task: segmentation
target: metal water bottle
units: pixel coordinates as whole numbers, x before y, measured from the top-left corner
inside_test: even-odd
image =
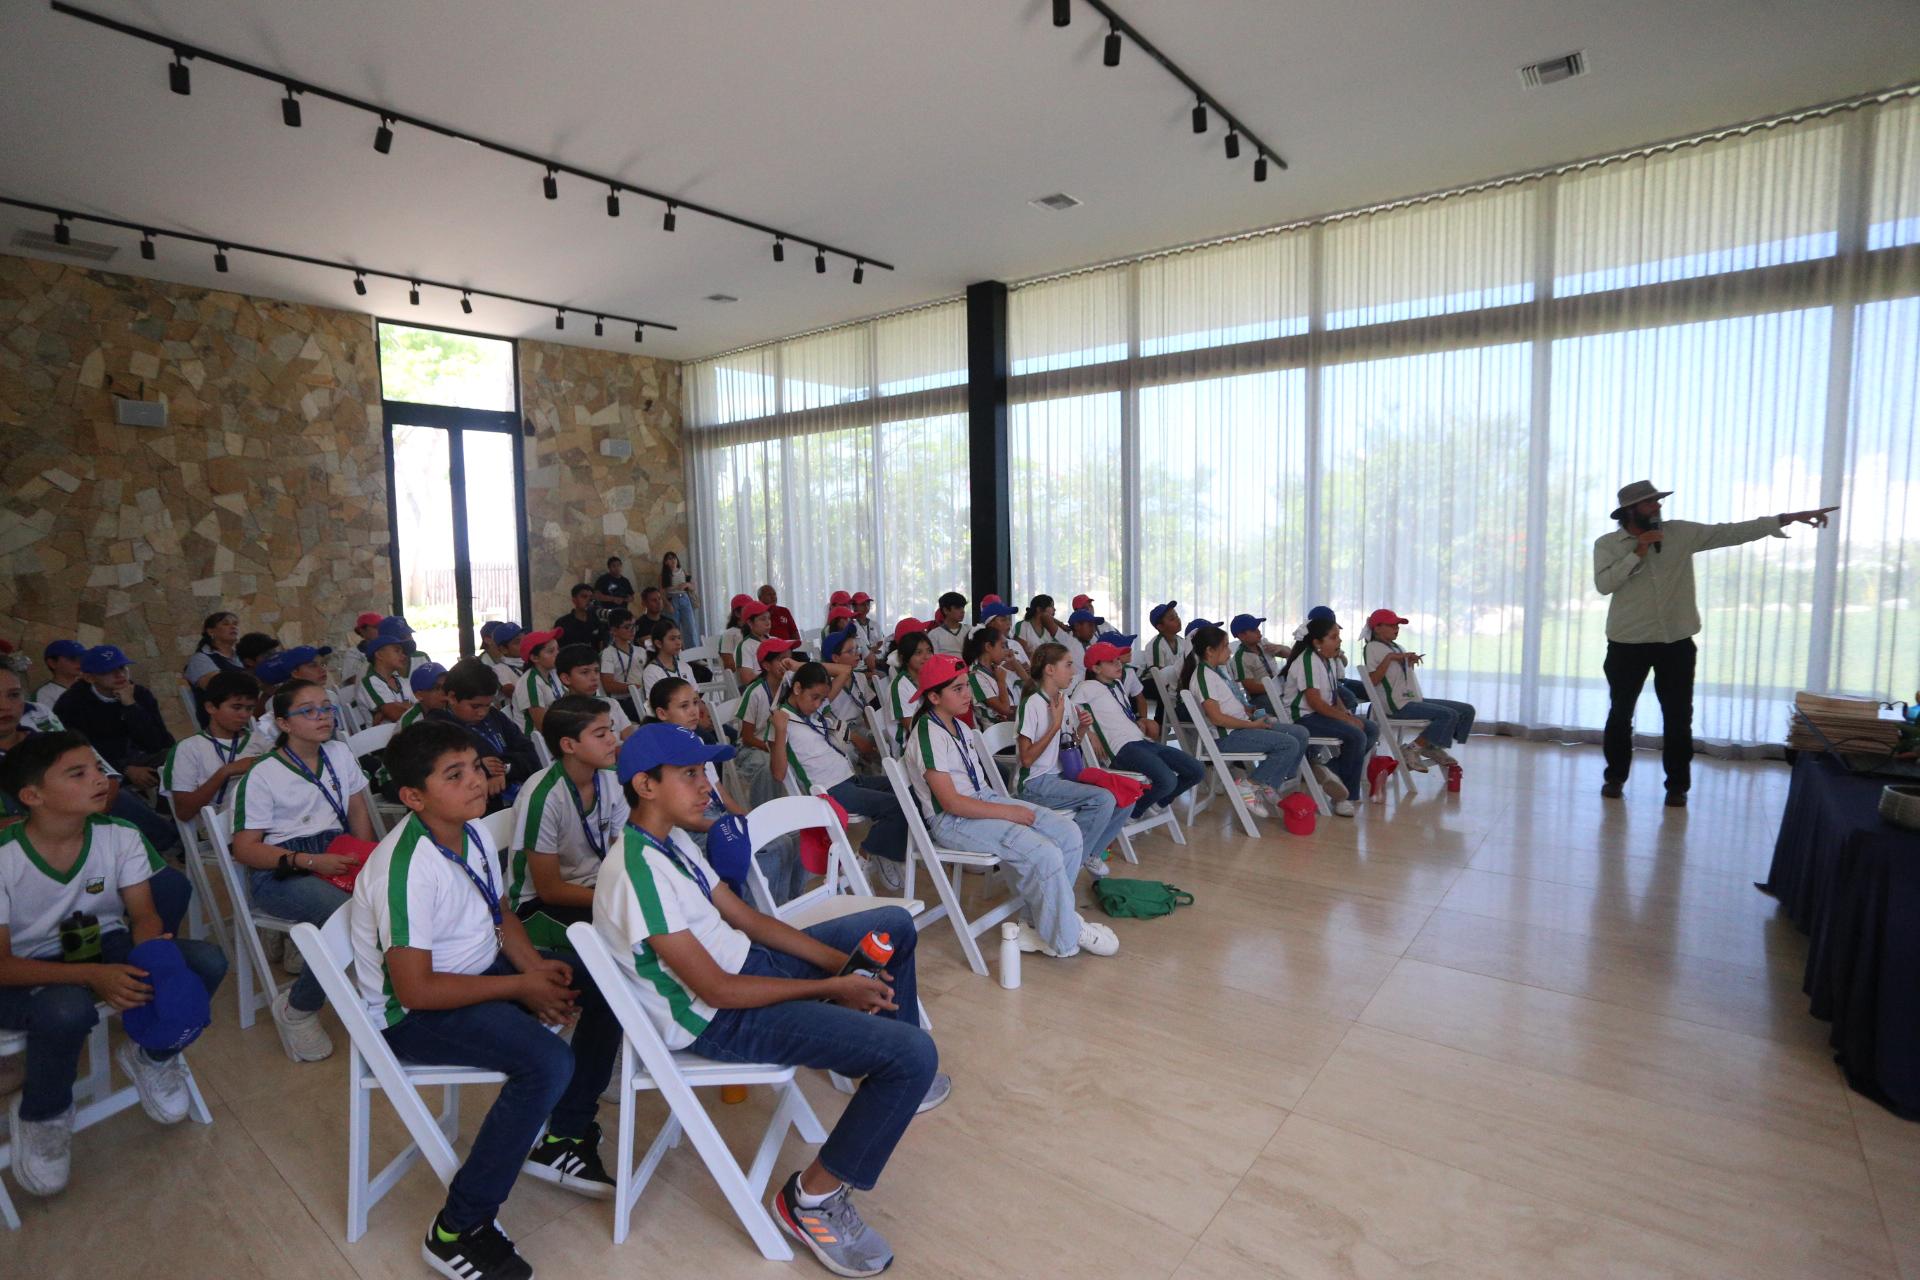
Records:
[[[1007,921],[1002,924],[999,963],[999,981],[1003,988],[1011,990],[1021,986],[1021,950],[1018,944],[1021,929],[1017,922]]]

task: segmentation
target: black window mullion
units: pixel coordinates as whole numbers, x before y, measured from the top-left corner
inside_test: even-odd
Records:
[[[466,498],[464,447],[464,430],[455,428],[448,431],[453,542],[457,618],[462,657],[474,652],[474,621],[472,615],[472,570],[468,541],[468,516]]]

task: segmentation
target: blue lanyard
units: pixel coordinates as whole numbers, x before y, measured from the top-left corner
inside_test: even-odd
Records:
[[[222,766],[232,763],[238,759],[243,748],[250,737],[250,730],[244,730],[239,734],[235,735],[231,751],[224,750],[220,742],[209,733],[205,735],[211,743]],[[223,803],[225,795],[231,783],[230,779],[222,782],[214,800],[216,807]]]
[[[598,816],[601,796],[599,771],[596,770],[592,780],[594,795],[594,803],[591,810],[582,804],[577,789],[570,778],[563,778],[586,837],[597,858],[603,861],[606,855],[606,840],[604,834],[596,831],[595,820]]]
[[[695,882],[707,900],[711,903],[714,891],[711,884],[698,866],[684,861],[676,850],[672,848],[670,842],[661,842],[639,826],[629,822],[628,827],[639,835],[643,843],[661,852],[684,874]]]
[[[959,752],[974,794],[980,794],[984,791],[973,762],[972,753],[968,745],[957,731],[948,727],[938,715],[931,715],[930,718],[946,732],[953,741]]]
[[[780,708],[789,714],[790,719],[806,727],[815,733],[831,747],[838,749],[833,742],[831,720],[824,728],[789,704],[783,703]]]
[[[626,683],[629,674],[633,657],[631,650],[622,652],[617,645],[612,647],[616,656],[616,660],[620,663],[620,672],[622,681]]]
[[[485,718],[480,722],[465,725],[469,732],[479,737],[497,755],[504,759],[505,738],[503,733],[496,733],[484,727]]]
[[[281,750],[281,756],[297,773],[315,786],[338,817],[342,832],[350,828],[345,802],[344,788],[323,746],[320,755],[322,770],[333,783],[332,790],[289,749]]]
[[[442,845],[429,833],[429,837],[442,855],[461,870],[485,902],[498,940],[503,920],[499,891],[495,883],[491,859],[484,856],[484,848],[470,824],[463,824],[463,851],[468,844],[483,851],[482,861],[486,872],[485,882],[474,872],[464,857]]]
[[[1108,690],[1119,705],[1130,721],[1137,722],[1137,714],[1127,701],[1119,687],[1119,683],[1109,684],[1100,681]]]

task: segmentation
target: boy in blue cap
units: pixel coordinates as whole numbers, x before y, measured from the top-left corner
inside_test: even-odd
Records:
[[[451,1280],[523,1280],[533,1274],[495,1220],[522,1171],[591,1198],[611,1197],[615,1184],[599,1161],[597,1111],[622,1037],[619,1028],[591,980],[555,954],[536,950],[515,913],[504,908],[497,849],[479,821],[487,806],[487,776],[463,728],[429,718],[396,733],[385,750],[385,763],[411,816],[381,841],[356,878],[350,912],[354,975],[369,1012],[399,1057],[417,1063],[444,1063],[502,1072],[506,1078],[422,1243],[423,1260]],[[574,1025],[571,1046],[546,1028]]]
[[[126,962],[135,945],[165,935],[148,883],[161,861],[135,826],[107,816],[111,785],[85,738],[71,732],[39,733],[6,753],[0,783],[27,811],[26,820],[0,830],[0,1029],[27,1032],[26,1083],[9,1110],[12,1173],[23,1189],[41,1197],[58,1193],[68,1182],[74,1113],[72,1089],[82,1051],[99,1018],[96,1000],[127,1011],[153,999],[148,972]],[[134,1083],[145,1112],[158,1123],[173,1124],[184,1118],[191,1102],[187,1076],[175,1050],[154,1052],[124,1042],[115,1059]],[[211,943],[189,940],[178,943],[182,959],[211,995],[228,969],[224,955]]]
[[[162,719],[157,701],[151,691],[133,681],[129,672],[130,658],[116,646],[100,645],[87,650],[81,661],[82,680],[58,699],[53,712],[65,727],[86,737],[103,758],[135,786],[150,790],[158,784],[157,766],[175,740]]]
[[[594,925],[615,955],[632,958],[635,996],[668,1045],[719,1061],[789,1064],[836,1071],[862,1081],[813,1163],[790,1176],[771,1200],[777,1222],[838,1276],[875,1276],[893,1261],[887,1242],[864,1222],[850,1200],[850,1188],[872,1189],[913,1116],[943,1102],[952,1083],[937,1071],[937,1049],[919,1023],[914,957],[916,934],[911,915],[897,906],[862,912],[800,930],[750,908],[726,886],[682,829],[702,822],[709,791],[707,764],[731,758],[733,747],[706,745],[689,729],[657,722],[642,726],[620,749],[616,771],[633,806],[619,848],[610,850],[593,892]],[[883,977],[841,973],[852,951],[870,931],[887,935],[894,952]]]
[[[76,640],[64,638],[49,643],[42,656],[51,677],[35,689],[31,700],[50,712],[59,698],[80,681],[80,667],[87,648]]]
[[[374,635],[361,643],[360,648],[367,658],[367,670],[356,688],[356,694],[365,705],[373,725],[396,722],[414,699],[406,680],[409,658],[415,649],[412,630],[402,617],[391,616],[381,619]]]
[[[1279,666],[1275,656],[1284,656],[1286,648],[1265,642],[1261,627],[1267,619],[1242,612],[1231,620],[1228,630],[1238,643],[1231,660],[1231,672],[1245,692],[1247,702],[1272,717],[1278,718],[1277,710]]]

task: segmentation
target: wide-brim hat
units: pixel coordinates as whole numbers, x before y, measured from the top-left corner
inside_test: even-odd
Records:
[[[1649,499],[1664,499],[1674,491],[1658,491],[1650,480],[1641,480],[1629,484],[1617,491],[1618,505],[1609,517],[1618,521],[1624,518],[1629,508]]]

